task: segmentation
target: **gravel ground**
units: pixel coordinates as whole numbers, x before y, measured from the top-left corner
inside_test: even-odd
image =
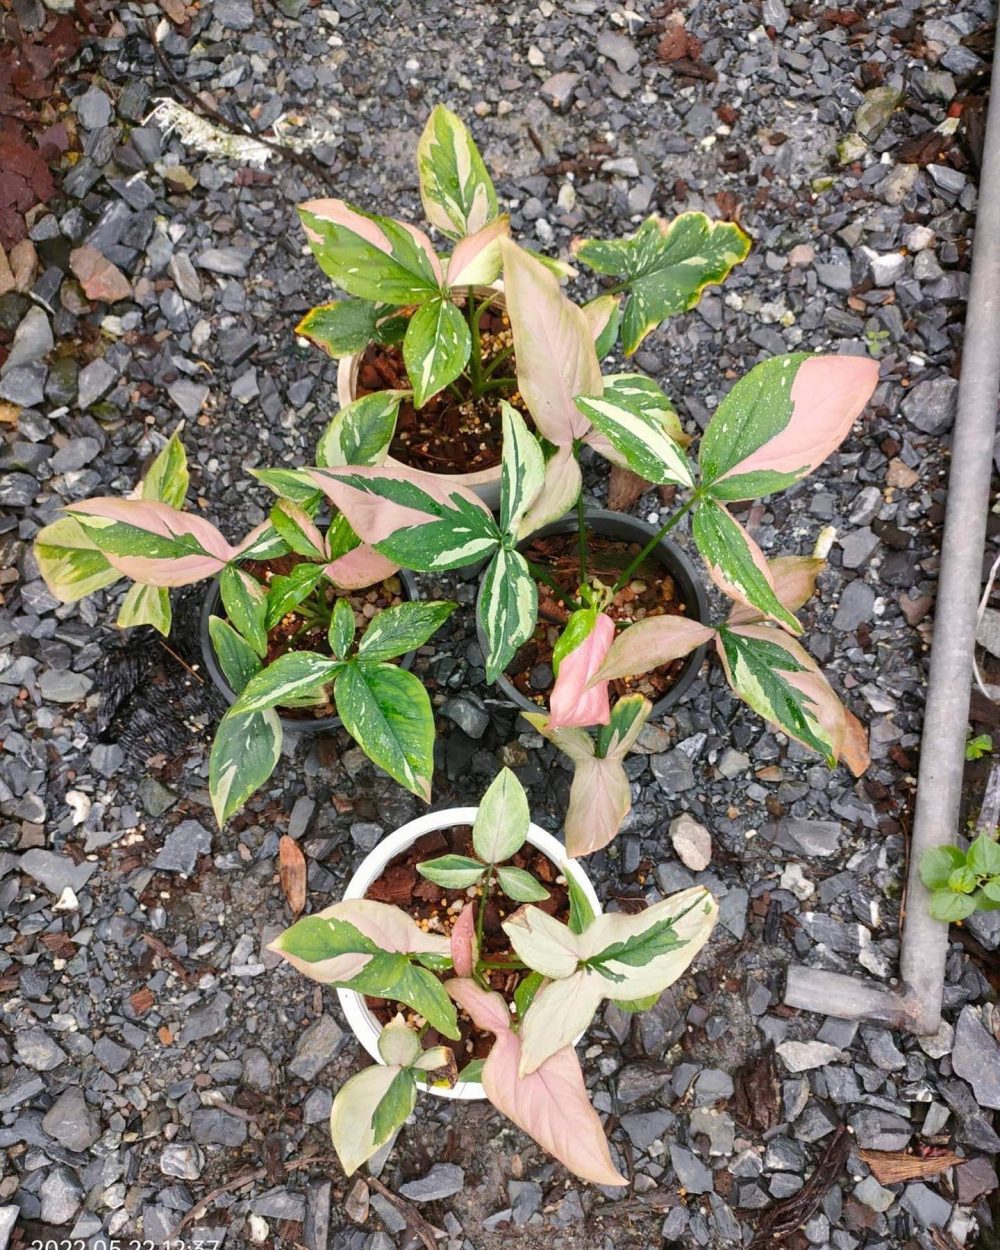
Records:
[[[913,788],[975,189],[976,106],[989,45],[987,0],[832,9],[801,3],[669,3],[608,11],[594,0],[503,5],[218,0],[190,10],[175,0],[155,12],[163,61],[156,59],[139,6],[126,3],[77,59],[68,89],[83,151],[51,206],[28,220],[38,259],[32,290],[0,295],[0,342],[15,342],[2,372],[0,703],[0,1250],[49,1235],[101,1247],[124,1237],[361,1250],[419,1245],[414,1211],[442,1232],[447,1250],[547,1243],[565,1249],[742,1244],[814,1175],[818,1201],[800,1205],[788,1246],[970,1246],[991,1220],[1000,1066],[994,998],[1000,913],[972,923],[948,960],[944,1026],[932,1040],[795,1013],[780,1003],[788,961],[892,979]],[[335,365],[295,342],[291,327],[328,289],[302,244],[294,203],[327,191],[400,216],[419,217],[412,149],[429,108],[441,99],[471,120],[518,236],[564,253],[571,236],[627,232],[648,210],[738,213],[756,246],[726,286],[646,341],[637,365],[661,379],[695,433],[730,381],[766,355],[797,347],[878,355],[883,379],[861,431],[811,479],[744,516],[768,553],[809,552],[822,526],[839,531],[817,598],[805,611],[808,646],[871,729],[874,764],[861,782],[828,770],[742,708],[708,665],[683,705],[647,728],[630,763],[635,806],[618,841],[586,864],[605,898],[657,897],[698,880],[721,896],[722,922],[694,971],[638,1020],[607,1010],[581,1046],[588,1081],[632,1187],[625,1197],[579,1184],[484,1105],[424,1099],[373,1182],[346,1183],[331,1155],[325,1122],[334,1088],[363,1061],[334,1001],[262,952],[287,917],[276,874],[277,837],[290,832],[307,853],[312,906],[326,905],[377,838],[417,812],[417,802],[375,771],[343,734],[291,741],[272,782],[223,833],[214,828],[206,791],[207,749],[219,702],[196,673],[198,593],[182,597],[170,646],[112,629],[117,589],[70,608],[52,601],[30,556],[30,538],[67,500],[126,490],[183,416],[197,506],[233,539],[264,515],[268,499],[244,475],[248,467],[303,462],[334,407]],[[474,579],[433,585],[466,605],[419,664],[441,713],[436,805],[474,802],[502,760],[518,769],[540,824],[558,830],[570,782],[563,762],[485,687],[473,623]],[[311,135],[312,168],[275,156],[263,173],[186,147],[144,119],[160,95],[180,95],[167,73],[252,130],[286,118],[285,137]],[[125,274],[114,303],[87,300],[70,270],[69,251],[87,243]],[[861,1153],[905,1150],[966,1160],[883,1188]],[[711,832],[712,864],[693,874],[673,851],[668,827],[684,812]],[[958,135],[935,131],[969,92]],[[592,503],[606,499],[606,476],[594,465],[587,484]],[[661,501],[650,491],[633,511],[655,521]],[[23,0],[22,23],[45,17],[36,0]],[[405,1219],[378,1186],[406,1197]]]

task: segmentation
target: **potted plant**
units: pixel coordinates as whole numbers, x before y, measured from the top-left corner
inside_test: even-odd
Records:
[[[405,826],[373,852],[355,875],[342,901],[292,925],[268,947],[310,978],[337,988],[356,1036],[378,1063],[347,1080],[334,1099],[330,1121],[333,1144],[348,1176],[389,1140],[413,1110],[418,1090],[466,1098],[484,1096],[570,1170],[594,1184],[626,1185],[613,1161],[600,1119],[590,1103],[574,1046],[606,997],[626,1011],[645,1010],[686,970],[711,933],[718,911],[710,892],[697,886],[633,914],[599,912],[593,890],[578,865],[563,863],[560,845],[530,823],[527,798],[515,776],[505,768],[490,785],[478,808],[439,812]]]
[[[202,638],[207,670],[231,705],[217,727],[210,756],[209,787],[216,816],[221,826],[268,780],[280,756],[283,729],[328,728],[341,723],[370,758],[414,794],[429,801],[433,760],[434,721],[428,693],[408,668],[408,656],[431,637],[456,607],[452,602],[417,602],[410,579],[399,576],[399,566],[364,545],[339,513],[323,528],[314,517],[323,499],[318,489],[305,490],[285,469],[257,473],[280,493],[268,519],[233,547],[208,520],[182,511],[188,484],[186,453],[176,432],[155,459],[132,498],[103,497],[66,505],[68,515],[43,528],[35,538],[34,553],[49,589],[62,602],[74,601],[125,577],[133,581],[117,617],[120,628],[148,624],[167,635],[171,626],[170,588],[208,580]],[[321,439],[317,459],[337,457],[346,443],[359,457],[365,452],[351,441],[352,413],[341,412]]]
[[[408,467],[411,481],[439,477],[475,492],[493,508],[499,503],[501,398],[533,416],[542,435],[551,437],[530,396],[519,391],[522,377],[532,371],[520,358],[540,358],[550,365],[563,346],[558,339],[513,340],[505,303],[506,261],[500,242],[509,232],[508,218],[500,213],[494,186],[468,130],[456,115],[439,104],[431,113],[416,150],[420,190],[427,221],[454,244],[450,256],[439,258],[428,236],[413,225],[358,209],[336,198],[308,201],[299,210],[310,246],[323,271],[350,297],[314,307],[301,321],[296,332],[339,360],[338,393],[342,407],[371,393],[394,392],[398,397],[389,464]],[[668,316],[694,307],[706,285],[720,282],[749,252],[750,241],[735,223],[711,222],[703,213],[689,212],[668,223],[653,215],[629,239],[580,241],[576,256],[597,272],[621,280],[574,315],[591,327],[603,357],[621,334],[626,355],[635,351],[647,333]],[[570,265],[531,253],[556,282],[576,274]],[[593,393],[598,376],[595,363],[582,393]]]
[[[628,685],[713,643],[735,693],[777,727],[833,763],[842,758],[857,772],[868,766],[864,733],[795,638],[803,630],[794,613],[809,596],[819,567],[800,558],[769,563],[729,507],[796,484],[838,447],[871,397],[879,369],[869,358],[792,353],[760,363],[732,387],[702,434],[696,465],[689,459],[670,400],[650,379],[632,374],[601,377],[590,323],[559,289],[555,276],[508,240],[500,241],[518,370],[518,386],[543,440],[536,439],[517,410],[502,404],[504,435],[499,518],[494,520],[458,485],[443,495],[422,492],[391,466],[316,470],[310,475],[375,550],[416,570],[433,572],[487,560],[478,607],[489,681],[502,675],[538,627],[539,585],[544,583],[569,611],[553,652],[555,675],[548,718],[528,715],[538,728],[572,756],[577,770],[566,828],[570,854],[584,854],[608,843],[630,808],[629,787],[621,762],[625,740],[634,741],[653,706],[649,699],[630,701],[616,728],[611,695],[628,695]],[[587,564],[591,547],[578,456],[585,442],[652,482],[672,488],[684,500],[610,583]],[[653,613],[639,620],[622,619],[617,596],[652,552],[685,517],[711,580],[735,605],[727,620],[716,627],[683,614]],[[564,514],[576,502],[579,574],[573,589],[521,553],[524,540]]]

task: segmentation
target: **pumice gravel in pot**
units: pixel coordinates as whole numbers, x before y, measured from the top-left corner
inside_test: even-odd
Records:
[[[324,501],[317,483],[302,469],[258,470],[255,475],[278,496],[266,520],[233,546],[211,522],[183,510],[188,486],[187,455],[176,432],[161,450],[132,498],[103,497],[67,505],[67,515],[39,531],[34,548],[42,575],[55,596],[68,603],[127,577],[135,583],[125,596],[118,618],[119,626],[151,625],[167,636],[171,626],[170,587],[210,581],[202,619],[202,640],[206,669],[231,705],[216,729],[209,764],[209,787],[216,816],[221,826],[268,780],[280,757],[283,732],[343,726],[370,758],[410,791],[429,801],[433,766],[434,721],[429,696],[405,659],[432,636],[457,606],[451,602],[421,602],[398,564],[361,541],[342,513],[321,524],[315,519]],[[373,454],[357,410],[337,414],[321,437],[315,453],[318,465],[336,464]],[[362,400],[360,417],[372,417]]]
[[[572,514],[539,529],[518,548],[541,573],[542,569],[562,587],[562,596],[544,581],[539,580],[539,623],[531,639],[523,645],[496,682],[507,698],[524,710],[536,713],[546,709],[553,685],[552,654],[569,616],[563,596],[573,594],[578,584],[578,517]],[[705,624],[709,621],[709,605],[694,564],[680,547],[665,538],[659,539],[612,601],[607,613],[618,623],[667,614],[680,616]],[[612,586],[635,556],[658,536],[655,528],[626,514],[588,507],[585,513],[585,530],[591,575]],[[688,655],[670,662],[663,670],[642,674],[633,683],[613,682],[615,698],[630,693],[643,694],[653,702],[648,718],[655,719],[681,700],[695,678],[708,650],[704,643]],[[477,621],[479,640],[485,654],[488,644],[482,625]]]
[[[688,967],[710,936],[719,909],[708,890],[696,886],[634,913],[601,914],[595,891],[577,864],[566,863],[560,843],[530,822],[527,798],[514,773],[504,768],[489,787],[478,808],[460,808],[427,815],[397,830],[367,857],[339,903],[297,921],[268,947],[311,979],[336,988],[351,1027],[376,1063],[349,1078],[334,1097],[330,1121],[332,1141],[345,1171],[350,1176],[406,1123],[421,1089],[459,1100],[484,1097],[577,1176],[602,1186],[628,1184],[613,1160],[600,1118],[590,1103],[575,1045],[607,998],[626,1011],[647,1010]]]
[[[512,676],[523,692],[553,676],[547,710],[524,711],[531,724],[572,760],[574,775],[564,829],[572,857],[599,850],[615,836],[631,807],[631,787],[623,762],[681,664],[711,645],[735,694],[779,730],[834,765],[842,761],[858,776],[868,767],[867,735],[797,639],[804,629],[795,613],[810,599],[824,561],[795,553],[768,561],[731,508],[792,486],[835,451],[867,404],[878,381],[878,363],[868,358],[791,353],[766,360],[734,383],[701,435],[696,457],[669,397],[654,381],[637,373],[601,374],[606,328],[616,322],[620,293],[628,293],[621,324],[628,351],[656,319],[653,308],[693,306],[697,276],[688,272],[687,302],[665,299],[679,273],[652,275],[663,240],[700,236],[699,265],[718,243],[732,265],[740,259],[706,223],[679,220],[662,230],[647,223],[630,240],[584,243],[577,256],[603,274],[627,275],[614,291],[582,309],[566,298],[552,269],[505,237],[498,242],[520,394],[535,428],[505,401],[500,507],[496,518],[467,490],[416,492],[406,474],[387,465],[325,470],[316,480],[363,538],[411,570],[434,572],[485,564],[476,613],[489,682]],[[602,578],[592,562],[607,556],[600,539],[588,539],[579,455],[584,444],[674,496],[673,511],[614,578]],[[648,559],[685,516],[707,578],[732,602],[727,616],[716,622],[669,610],[668,603],[680,583]],[[576,505],[578,547],[538,536]],[[530,657],[530,644],[537,648],[537,672],[511,673],[515,657]],[[543,562],[551,557],[566,565],[558,578]],[[553,638],[539,621],[562,627]]]

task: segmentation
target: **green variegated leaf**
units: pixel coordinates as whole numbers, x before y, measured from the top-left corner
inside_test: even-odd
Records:
[[[410,1083],[411,1107],[416,1095],[415,1081],[411,1074],[401,1070],[396,1066],[377,1065],[364,1069],[348,1079],[338,1091],[332,1105],[330,1117],[331,1139],[345,1174],[349,1177],[385,1144],[398,1125],[391,1122],[394,1114],[402,1111],[403,1102],[398,1084],[399,1077],[408,1078]],[[386,1098],[390,1099],[389,1106],[380,1114],[376,1126],[376,1114]],[[398,1122],[405,1120],[408,1110]],[[390,1098],[390,1089],[395,1091]]]
[[[359,645],[358,657],[366,661],[388,661],[422,646],[452,614],[458,605],[449,601],[412,601],[384,609],[373,618]]]
[[[642,932],[631,934],[625,939],[612,943],[586,960],[585,964],[610,980],[621,981],[625,979],[623,973],[610,970],[609,963],[614,962],[632,967],[643,967],[653,960],[680,948],[686,942],[678,936],[673,918],[667,917],[656,921]]]
[[[568,920],[568,926],[573,933],[580,934],[594,919],[596,914],[589,899],[580,886],[573,871],[566,871],[566,878],[570,909]]]
[[[417,159],[421,197],[427,219],[447,236],[457,238],[476,233],[497,216],[498,208],[493,185],[466,125],[452,112],[440,103],[432,111],[418,144]]]
[[[249,644],[228,622],[217,616],[210,616],[209,621],[209,632],[213,650],[225,678],[234,694],[239,695],[249,680],[262,669],[261,659]]]
[[[241,714],[234,705],[220,721],[213,743],[209,763],[209,787],[214,811],[220,828],[269,778],[280,756],[282,732],[277,713],[272,709]]]
[[[117,581],[121,575],[110,564],[78,521],[73,516],[64,516],[39,530],[34,542],[33,552],[46,585],[55,598],[64,603],[74,602]]]
[[[733,223],[712,221],[702,212],[685,212],[669,223],[654,215],[648,218],[633,236],[615,241],[586,240],[573,249],[576,257],[597,272],[621,278],[629,293],[622,320],[622,336],[625,353],[631,355],[650,331],[667,317],[694,308],[706,286],[723,282],[734,266],[746,258],[751,240]]]
[[[184,507],[189,481],[186,453],[179,436],[179,431],[175,431],[153,461],[142,482],[141,491],[142,498],[162,502],[179,509]]]
[[[266,626],[267,630],[273,629],[287,613],[291,612],[310,595],[324,576],[324,565],[302,563],[295,566],[289,575],[274,575],[269,585],[268,594]]]
[[[671,400],[652,379],[640,374],[625,373],[605,376],[603,398],[609,398],[642,415],[659,426],[675,442],[684,448],[691,441],[684,431]]]
[[[380,309],[386,307],[368,300],[349,299],[335,301],[312,308],[295,328],[295,334],[307,339],[334,359],[363,351],[375,338]]]
[[[413,1110],[416,1102],[416,1079],[413,1073],[406,1069],[397,1073],[386,1092],[376,1106],[371,1118],[373,1137],[376,1142],[383,1143],[404,1123]]]
[[[390,1023],[383,1028],[377,1043],[380,1058],[384,1064],[409,1067],[417,1060],[421,1053],[421,1047],[417,1033],[406,1024],[400,1013]]]
[[[304,470],[286,469],[250,469],[249,472],[278,496],[293,501],[312,514],[322,499],[322,494],[316,487],[315,483]]]
[[[479,603],[479,620],[487,638],[486,677],[488,682],[494,682],[511,661],[519,648],[533,634],[537,620],[538,598],[536,585],[523,556],[515,550],[500,548],[485,572]]]
[[[539,902],[549,898],[549,893],[529,872],[510,866],[497,868],[497,876],[500,887],[507,896],[516,902],[527,903]]]
[[[645,724],[651,709],[649,701],[641,694],[632,694],[619,699],[612,710],[609,723],[598,727],[596,736],[595,749],[596,757],[601,758],[616,755],[623,757],[634,743]]]
[[[120,628],[150,625],[165,637],[169,635],[171,627],[172,613],[169,591],[165,588],[136,584],[130,588],[122,602],[116,624]]]
[[[310,515],[298,505],[287,499],[279,499],[272,508],[270,514],[270,522],[290,550],[313,561],[327,560],[326,544],[321,533]]]
[[[354,611],[348,599],[341,597],[336,600],[330,619],[328,630],[328,639],[333,656],[337,659],[345,659],[354,640],[356,631],[356,621]]]
[[[403,356],[408,378],[413,388],[414,405],[418,408],[459,376],[470,358],[471,334],[463,312],[447,298],[437,298],[424,304],[412,316],[403,341]]]
[[[440,265],[426,236],[415,228],[391,219],[364,212],[336,199],[320,199],[301,205],[298,210],[312,250],[321,268],[340,288],[357,298],[396,305],[419,304],[436,297],[440,293],[441,276]]]
[[[518,1020],[523,1019],[534,998],[545,979],[540,973],[531,972],[521,980],[514,991],[514,1002]]]
[[[500,526],[504,532],[516,534],[520,521],[542,488],[545,477],[545,461],[537,440],[529,431],[522,415],[505,401],[501,400],[503,446],[502,450]]]
[[[432,973],[412,960],[410,955],[378,952],[351,981],[342,984],[361,993],[406,1004],[427,1020],[437,1031],[450,1038],[458,1039],[459,1033],[454,1007],[440,981]]]
[[[690,487],[694,482],[684,452],[656,420],[649,417],[640,409],[626,406],[621,398],[589,397],[576,397],[575,405],[624,459],[630,469],[648,481],[660,484],[674,484]]]
[[[455,854],[450,854],[417,864],[417,870],[423,877],[446,889],[464,889],[477,883],[486,871],[486,865],[472,858]]]
[[[713,501],[703,501],[695,511],[692,522],[692,536],[713,580],[726,593],[736,600],[765,614],[795,634],[802,633],[802,627],[795,616],[785,608],[775,593],[773,576],[760,550],[739,523],[734,520],[725,509]]]
[[[475,852],[485,863],[496,864],[510,859],[525,842],[529,829],[530,815],[527,797],[523,787],[514,773],[508,768],[503,768],[493,780],[481,799],[474,822],[472,836]]]
[[[220,574],[219,583],[221,598],[228,617],[237,631],[260,657],[267,653],[267,634],[266,623],[268,607],[268,596],[263,586],[247,573],[229,564]]]
[[[289,549],[279,533],[272,525],[268,524],[263,527],[253,540],[239,550],[238,557],[240,561],[252,560],[261,561],[270,561],[288,553]]]
[[[492,517],[482,509],[468,503],[459,495],[453,495],[454,506],[439,504],[414,486],[407,490],[397,489],[404,484],[389,481],[382,497],[406,504],[409,498],[422,497],[422,504],[414,503],[409,505],[437,518],[424,524],[415,524],[401,529],[374,545],[375,549],[403,567],[424,572],[434,572],[463,567],[483,558],[498,546],[500,534]],[[345,475],[344,482],[375,494],[376,482]]]
[[[331,681],[345,668],[343,664],[319,653],[304,651],[291,651],[280,656],[249,681],[231,710],[243,713],[281,706],[288,699],[312,694]]]
[[[831,733],[818,719],[819,706],[812,697],[788,680],[810,672],[793,652],[794,641],[761,626],[733,630],[724,625],[718,632],[717,641],[732,687],[740,698],[767,720],[824,757],[832,767],[838,754],[838,746]],[[763,633],[774,633],[774,638],[763,637]]]
[[[336,707],[344,726],[369,758],[408,790],[429,801],[433,768],[434,719],[427,691],[417,677],[395,665],[354,661],[344,666],[335,686]]]
[[[317,444],[316,463],[324,467],[348,465],[381,465],[384,461],[394,434],[400,404],[411,392],[404,390],[383,390],[358,398],[340,410],[328,425]]]

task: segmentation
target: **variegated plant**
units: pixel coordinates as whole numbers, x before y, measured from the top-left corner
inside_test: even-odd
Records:
[[[547,581],[571,611],[553,657],[556,674],[548,718],[535,724],[571,755],[577,769],[566,828],[570,854],[585,854],[608,843],[630,808],[630,790],[621,762],[651,709],[648,700],[629,699],[613,717],[607,683],[649,672],[713,642],[734,692],[769,721],[834,764],[841,759],[858,773],[867,766],[864,733],[795,638],[803,631],[794,613],[809,598],[819,566],[801,557],[769,563],[729,505],[777,492],[798,482],[840,446],[877,384],[878,366],[868,358],[795,353],[764,361],[733,386],[706,427],[695,463],[671,401],[653,381],[635,373],[601,377],[595,341],[606,327],[564,297],[553,274],[507,239],[501,246],[521,394],[544,444],[531,433],[520,414],[505,404],[500,513],[495,520],[471,493],[457,486],[419,489],[403,473],[388,467],[318,469],[312,476],[374,550],[417,570],[439,571],[486,560],[479,612],[488,647],[486,677],[494,681],[536,628],[538,579]],[[578,586],[570,595],[540,567],[530,566],[517,547],[533,531],[577,505],[579,531],[586,532],[579,452],[585,444],[652,483],[672,486],[684,500],[611,586],[589,574],[583,541]],[[692,537],[713,582],[735,605],[729,619],[716,627],[676,616],[660,616],[629,625],[615,622],[606,609],[663,537],[690,513]],[[602,726],[596,740],[584,731]]]
[[[68,515],[41,529],[35,540],[34,553],[49,590],[63,602],[72,602],[126,577],[133,582],[118,612],[118,626],[151,625],[166,636],[171,628],[170,588],[216,578],[226,617],[212,616],[208,626],[215,657],[235,699],[215,733],[209,764],[209,786],[217,819],[221,826],[268,780],[280,757],[283,729],[276,709],[334,705],[344,725],[368,756],[405,787],[429,801],[433,763],[434,720],[429,698],[420,680],[393,661],[425,643],[456,608],[452,602],[403,602],[375,614],[359,639],[356,615],[345,593],[381,583],[400,567],[361,542],[343,516],[335,515],[325,530],[314,520],[323,495],[289,469],[257,473],[279,496],[266,521],[233,547],[209,521],[183,511],[188,485],[187,459],[177,432],[156,457],[132,498],[103,497],[66,505]],[[358,434],[377,431],[392,397],[379,394],[338,413],[321,438],[317,453],[319,464],[374,463],[379,451]],[[271,633],[294,611],[301,630],[325,644],[323,651],[287,649],[268,663]],[[244,566],[251,560],[263,564],[293,552],[298,560],[287,574],[254,575]]]
[[[474,401],[494,392],[509,396],[542,366],[567,374],[579,368],[576,393],[592,394],[600,381],[593,350],[577,353],[575,329],[592,325],[602,357],[612,349],[621,330],[626,355],[635,351],[647,333],[665,318],[694,307],[706,285],[721,282],[748,253],[750,241],[736,224],[712,221],[701,212],[686,212],[670,223],[651,215],[634,235],[623,240],[581,242],[576,255],[596,272],[620,277],[622,281],[581,309],[567,302],[563,315],[576,325],[554,326],[544,314],[491,358],[483,358],[479,329],[482,316],[494,297],[475,290],[511,279],[510,269],[525,257],[550,274],[553,285],[576,274],[565,262],[503,246],[510,224],[499,208],[495,188],[468,129],[454,113],[439,104],[431,113],[417,147],[419,187],[427,221],[453,244],[450,256],[440,257],[426,234],[412,224],[368,212],[335,198],[308,201],[299,210],[310,247],[323,271],[347,297],[314,307],[299,324],[296,332],[336,358],[361,352],[371,343],[400,345],[416,408],[447,387]],[[516,350],[517,378],[504,373],[501,367]],[[547,423],[525,395],[540,431],[548,438]]]
[[[511,950],[493,956],[483,950],[483,921],[494,883],[515,901],[546,899],[549,891],[527,871],[503,865],[524,845],[529,827],[528,799],[513,773],[503,769],[484,795],[472,828],[476,858],[448,856],[419,865],[423,875],[446,888],[475,895],[452,917],[450,934],[430,934],[401,909],[369,900],[347,900],[292,925],[269,948],[315,981],[398,1003],[407,1008],[383,1028],[378,1043],[380,1064],[352,1076],[335,1096],[330,1119],[332,1141],[348,1176],[389,1140],[411,1113],[420,1085],[480,1082],[487,1099],[581,1179],[604,1185],[627,1184],[613,1160],[600,1118],[590,1103],[574,1044],[607,998],[624,1011],[645,1011],[685,971],[708,940],[717,917],[717,903],[699,886],[658,902],[638,913],[596,915],[568,865],[565,872],[569,916],[565,925],[527,901],[502,923]],[[422,1051],[421,1039],[429,1028],[452,1041],[461,1037],[457,1007],[479,1031],[495,1035],[487,1055],[458,1070],[452,1050],[440,1044]],[[497,976],[512,987],[506,997],[491,986]]]

